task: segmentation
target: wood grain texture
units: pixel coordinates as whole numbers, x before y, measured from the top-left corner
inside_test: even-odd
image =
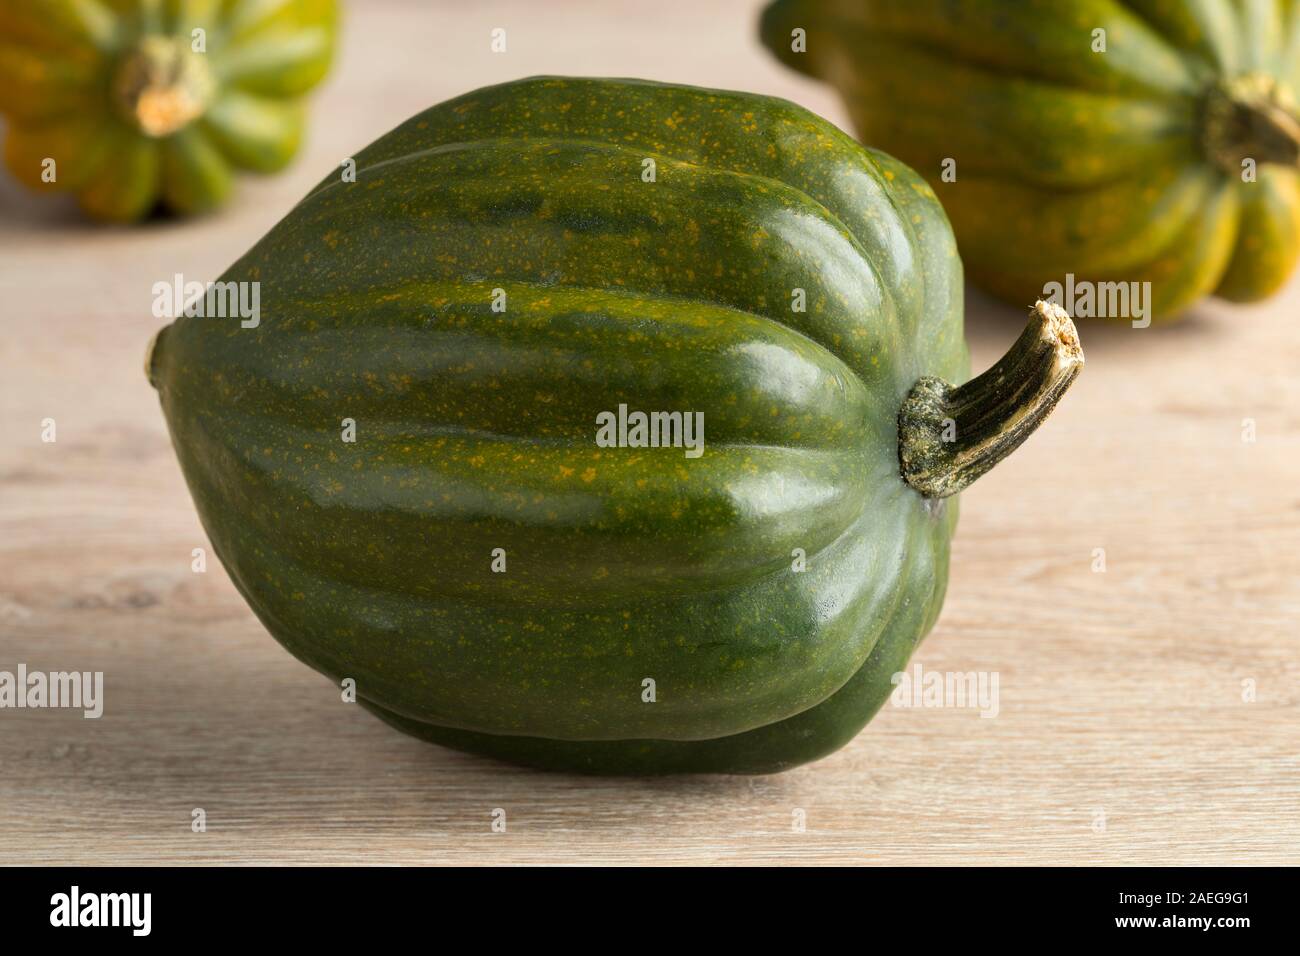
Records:
[[[756,46],[750,2],[564,3],[562,16],[530,3],[438,4],[367,2],[350,5],[339,68],[316,101],[306,155],[284,177],[243,181],[234,208],[207,220],[124,230],[87,227],[67,206],[0,190],[0,668],[104,670],[106,714],[92,721],[70,711],[0,710],[0,863],[582,863],[1300,863],[1300,283],[1264,307],[1202,306],[1174,329],[1081,328],[1089,367],[1053,417],[1020,451],[965,493],[946,610],[916,658],[927,671],[996,671],[1002,696],[997,718],[957,709],[885,709],[851,745],[823,762],[775,777],[619,780],[543,775],[437,749],[390,731],[284,652],[253,618],[214,559],[205,575],[190,572],[190,549],[207,545],[169,446],[158,404],[141,371],[155,280],[216,276],[340,159],[419,109],[473,87],[539,72],[631,75],[784,94],[844,125],[833,94],[779,68]],[[987,366],[1020,331],[1022,315],[972,293],[968,323],[976,370]],[[508,53],[487,51],[492,26],[508,28]],[[40,442],[41,419],[57,419],[57,443]],[[207,833],[190,832],[194,807],[207,811]],[[491,832],[492,809],[505,808],[507,832]],[[1106,572],[1093,572],[1093,549],[1105,548]],[[1243,419],[1255,421],[1256,441],[1242,441]],[[794,810],[806,814],[806,833],[792,831]],[[1257,699],[1243,702],[1243,681],[1255,682]]]

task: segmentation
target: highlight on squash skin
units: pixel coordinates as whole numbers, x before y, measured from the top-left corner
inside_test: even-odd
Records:
[[[1016,303],[1043,295],[1048,283],[1151,283],[1151,323],[1170,322],[1207,295],[1245,303],[1270,297],[1286,282],[1300,256],[1300,11],[1272,3],[1118,4],[1065,0],[999,0],[961,5],[937,0],[773,0],[761,16],[762,40],[784,64],[837,87],[862,140],[894,153],[926,176],[949,212],[970,278],[993,294]],[[803,53],[792,49],[792,30],[804,30]]]
[[[931,188],[912,170],[792,103],[763,96],[631,80],[536,77],[473,91],[420,113],[355,154],[356,179],[330,174],[218,280],[260,283],[261,317],[256,327],[185,315],[157,335],[145,359],[196,507],[233,581],[277,641],[322,674],[356,679],[359,703],[393,726],[427,741],[538,767],[593,773],[774,773],[826,755],[849,740],[872,718],[941,609],[959,490],[1009,452],[1046,416],[1082,362],[1068,317],[1045,302],[1002,362],[972,382],[963,330],[962,269],[949,224]],[[600,446],[595,423],[619,405],[704,412],[708,450],[694,459],[673,448]],[[639,695],[648,675],[662,692],[651,707]],[[339,440],[342,416],[355,425],[355,441]],[[499,574],[488,560],[496,548],[509,555]]]
[[[89,218],[132,223],[161,208],[180,215],[205,213],[222,205],[232,191],[236,170],[270,173],[284,167],[297,151],[303,128],[302,97],[323,78],[332,60],[337,18],[336,0],[292,0],[268,5],[254,0],[212,5],[161,4],[147,0],[0,0],[0,112],[9,121],[3,151],[8,169],[20,182],[40,192],[72,192]]]

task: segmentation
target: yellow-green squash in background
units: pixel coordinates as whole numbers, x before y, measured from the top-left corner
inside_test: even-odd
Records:
[[[992,292],[1017,303],[1039,295],[1050,282],[1151,282],[1153,320],[1166,320],[1205,295],[1243,302],[1267,298],[1288,279],[1300,247],[1300,117],[1295,96],[1300,69],[1300,1],[1282,0],[776,0],[764,13],[760,30],[765,44],[786,64],[832,84],[841,92],[862,140],[899,156],[932,182],[954,226],[969,276]]]
[[[304,121],[300,97],[324,77],[333,55],[337,16],[335,0],[0,0],[0,111],[9,120],[4,150],[6,165],[19,180],[38,190],[74,191],[87,215],[105,221],[139,220],[160,205],[178,214],[195,214],[219,206],[229,195],[234,168],[272,173],[287,164],[299,147]]]

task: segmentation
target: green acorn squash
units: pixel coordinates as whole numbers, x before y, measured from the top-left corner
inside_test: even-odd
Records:
[[[337,16],[334,0],[0,0],[0,111],[9,121],[4,160],[18,180],[37,190],[71,191],[92,219],[134,222],[161,206],[177,214],[201,213],[223,204],[231,189],[234,168],[271,172],[283,168],[297,151],[303,128],[302,95],[322,79],[332,58]]]
[[[1246,303],[1272,295],[1291,274],[1300,248],[1300,114],[1300,4],[1291,0],[962,0],[776,0],[763,13],[761,38],[782,61],[839,89],[861,138],[902,158],[932,182],[952,221],[968,273],[978,284],[1013,302],[1041,293],[1049,283],[1151,282],[1148,319],[1166,321],[1205,295]]]
[[[851,738],[890,693],[890,681],[940,612],[956,510],[953,494],[1019,443],[1054,404],[1083,361],[1067,315],[1042,304],[1006,360],[962,388],[969,361],[962,332],[962,273],[949,226],[929,187],[910,170],[791,103],[759,96],[626,80],[533,78],[473,92],[419,114],[358,153],[355,181],[327,178],[221,278],[261,286],[257,321],[184,316],[158,333],[147,360],[187,482],[218,555],[262,622],[295,656],[336,679],[354,678],[360,702],[394,726],[436,743],[543,767],[604,772],[773,772],[825,755]],[[632,441],[634,411],[704,414],[703,450]],[[599,443],[598,430],[616,414],[627,442]]]

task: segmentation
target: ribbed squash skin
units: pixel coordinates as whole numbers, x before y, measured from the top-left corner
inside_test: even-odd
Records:
[[[150,366],[182,465],[207,531],[232,578],[271,632],[295,655],[333,678],[355,677],[362,702],[399,728],[441,744],[547,767],[610,772],[773,772],[826,754],[852,737],[876,710],[941,605],[956,502],[928,503],[899,479],[896,414],[920,374],[965,380],[961,270],[949,226],[929,187],[911,171],[795,105],[766,97],[626,80],[535,78],[477,91],[420,113],[358,154],[355,184],[330,176],[222,277],[261,283],[261,325],[183,317],[161,333]],[[680,448],[597,448],[596,417],[622,403],[637,409],[703,411],[705,454],[689,460]],[[343,417],[356,420],[356,443],[339,440]],[[791,311],[792,289],[807,290],[807,312]],[[506,550],[507,572],[491,571],[493,548]],[[643,679],[655,680],[657,702],[642,702]],[[807,571],[792,571],[794,548],[807,552]],[[493,289],[506,291],[506,312],[492,311]],[[656,160],[656,182],[643,182],[644,158]]]
[[[1205,97],[1216,82],[1248,74],[1273,77],[1291,98],[1300,87],[1300,2],[1285,0],[776,0],[764,12],[761,29],[764,43],[786,64],[831,83],[841,92],[861,139],[896,154],[930,179],[951,218],[968,273],[978,284],[1018,304],[1073,272],[1078,282],[1152,282],[1152,320],[1166,321],[1200,298],[1211,294],[1242,303],[1268,297],[1286,281],[1300,252],[1300,179],[1295,165],[1260,164],[1255,184],[1213,162],[1203,144]],[[791,51],[791,29],[806,30],[806,53]],[[940,181],[944,160],[956,160],[956,182]],[[1106,53],[1093,52],[1093,29],[1106,30]]]
[[[237,168],[269,173],[283,168],[297,151],[305,123],[301,96],[326,74],[333,54],[337,19],[336,0],[39,0],[0,0],[0,112],[9,120],[4,147],[5,164],[18,180],[39,191],[71,191],[89,217],[109,221],[134,222],[161,206],[178,214],[196,214],[219,207],[229,196]],[[123,64],[146,38],[179,44],[181,57],[210,80],[209,93],[197,115],[173,131],[144,132],[114,98]],[[204,30],[206,51],[192,54],[193,30]],[[51,182],[43,178],[45,158],[55,159],[57,177]]]

